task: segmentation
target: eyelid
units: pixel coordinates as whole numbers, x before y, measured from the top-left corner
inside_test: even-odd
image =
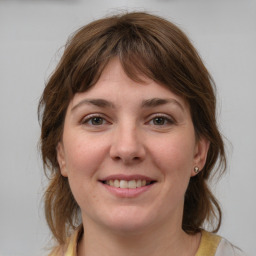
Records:
[[[83,117],[80,122],[82,124],[86,124],[93,118],[98,117],[103,119],[106,123],[110,123],[107,119],[107,118],[104,114],[100,113],[91,113],[93,114],[89,114]]]
[[[149,122],[148,120],[147,123],[151,122],[153,119],[159,117],[164,118],[171,124],[175,124],[178,122],[171,116],[166,114],[160,113],[155,113],[157,114],[153,114],[148,117]]]

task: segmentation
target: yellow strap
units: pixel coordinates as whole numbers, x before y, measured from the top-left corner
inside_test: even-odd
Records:
[[[202,230],[202,235],[200,245],[198,250],[195,256],[214,256],[216,252],[218,246],[221,239],[221,237],[217,235],[210,233],[206,231]]]
[[[68,247],[64,256],[77,256],[77,244],[81,235],[83,231],[82,225],[80,225],[75,231],[73,235],[72,235],[68,244]]]

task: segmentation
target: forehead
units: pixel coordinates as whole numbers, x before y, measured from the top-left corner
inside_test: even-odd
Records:
[[[80,101],[86,98],[102,98],[117,101],[119,101],[121,105],[126,103],[129,101],[140,101],[147,100],[153,98],[171,98],[175,100],[185,107],[189,107],[188,106],[187,102],[181,97],[174,93],[166,86],[158,83],[142,75],[138,75],[140,82],[135,81],[128,77],[123,68],[118,58],[112,58],[106,66],[101,74],[101,75],[96,84],[86,91],[81,93],[76,93],[71,101],[71,105],[75,105]]]

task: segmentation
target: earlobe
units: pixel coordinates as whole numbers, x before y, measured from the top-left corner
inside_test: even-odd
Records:
[[[59,142],[56,148],[57,154],[57,159],[60,169],[61,174],[65,177],[67,177],[68,176],[66,166],[65,157],[64,150],[62,142]]]
[[[205,137],[201,137],[197,142],[195,149],[194,160],[194,165],[192,169],[191,176],[195,176],[196,175],[202,170],[204,166],[206,161],[209,148],[210,144],[209,139],[208,141]]]

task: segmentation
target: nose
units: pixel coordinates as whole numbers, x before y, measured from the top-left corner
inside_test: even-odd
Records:
[[[135,125],[131,126],[127,125],[124,127],[125,126],[120,126],[115,129],[115,132],[111,146],[110,152],[110,156],[113,160],[122,162],[127,165],[131,165],[135,163],[138,163],[144,160],[146,153],[142,137]]]

